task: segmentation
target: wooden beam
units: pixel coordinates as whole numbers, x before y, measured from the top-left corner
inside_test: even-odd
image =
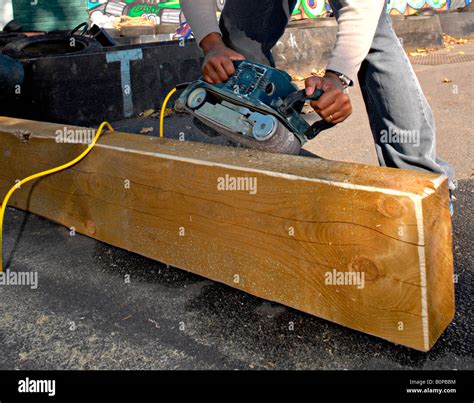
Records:
[[[229,285],[257,296],[284,304],[345,326],[423,351],[429,350],[452,319],[454,311],[453,284],[453,265],[447,179],[443,176],[302,157],[271,154],[248,150],[120,133],[107,133],[87,158],[69,170],[45,178],[16,192],[11,201],[13,206],[42,216],[94,238]],[[78,155],[85,145],[57,143],[56,135],[81,128],[0,117],[0,196],[17,180],[63,163]],[[240,190],[232,190],[233,179],[239,180]]]

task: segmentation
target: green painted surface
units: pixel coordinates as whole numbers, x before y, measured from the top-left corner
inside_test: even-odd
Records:
[[[88,20],[87,4],[87,0],[13,0],[13,11],[15,20],[22,24],[25,30],[29,31],[33,31],[37,30],[41,31],[64,30],[72,29],[79,24]]]

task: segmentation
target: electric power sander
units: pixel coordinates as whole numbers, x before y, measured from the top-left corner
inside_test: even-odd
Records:
[[[299,90],[291,81],[290,75],[281,70],[248,61],[234,61],[236,71],[225,84],[210,84],[202,80],[198,80],[187,85],[183,92],[175,103],[175,111],[186,112],[194,116],[196,125],[209,136],[222,135],[238,145],[270,152],[289,154],[298,154],[303,144],[318,135],[322,130],[335,126],[321,119],[311,126],[304,120],[301,114],[305,102],[319,99],[324,92],[318,89],[309,98],[303,90]]]

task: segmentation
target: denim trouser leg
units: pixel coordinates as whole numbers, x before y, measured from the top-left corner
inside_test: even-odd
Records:
[[[363,63],[359,72],[358,76],[376,146],[376,151],[380,165],[395,168],[417,170],[448,175],[450,188],[454,190],[453,176],[454,172],[450,165],[436,156],[436,130],[433,114],[407,56],[391,25],[391,19],[384,10],[381,15],[370,51]],[[331,1],[336,17],[341,4],[338,0]]]
[[[453,181],[453,170],[449,164],[436,157],[435,124],[432,112],[410,63],[402,47],[391,26],[391,18],[383,10],[370,51],[363,63],[358,77],[368,114],[380,165],[394,168],[409,169],[444,174],[449,177],[451,190],[455,188]],[[220,25],[225,43],[248,59],[257,62],[274,66],[271,50],[283,34],[288,22],[290,12],[296,4],[296,0],[227,0],[222,15]],[[341,7],[340,0],[329,1],[336,16]]]

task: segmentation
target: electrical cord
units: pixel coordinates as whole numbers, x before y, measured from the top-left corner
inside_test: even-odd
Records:
[[[22,179],[10,188],[3,200],[0,209],[0,273],[3,273],[3,259],[2,261],[3,252],[2,248],[3,244],[3,223],[7,205],[9,200],[14,192],[27,182],[67,169],[76,164],[86,157],[93,148],[101,135],[105,126],[112,132],[114,131],[111,125],[107,122],[103,122],[99,127],[92,142],[89,145],[79,156],[69,162],[55,168],[40,172]],[[160,138],[164,138],[164,121],[167,103],[174,93],[179,89],[183,88],[189,84],[185,83],[179,85],[171,90],[164,99],[160,114]],[[79,29],[82,25],[75,29]]]
[[[2,235],[3,231],[3,223],[7,204],[13,193],[23,185],[28,182],[66,169],[76,164],[86,157],[95,145],[102,133],[105,126],[112,132],[114,131],[111,125],[107,122],[103,122],[99,127],[92,142],[89,145],[80,155],[69,162],[57,167],[34,174],[21,180],[13,186],[7,193],[2,202],[0,210],[0,273],[4,272],[3,271],[2,249],[3,241]]]
[[[179,84],[171,90],[169,92],[164,99],[160,114],[160,138],[164,138],[164,120],[166,111],[166,107],[169,101],[169,100],[176,91],[185,89],[187,87],[192,83],[189,82],[186,82]]]
[[[163,103],[160,114],[160,138],[164,138],[164,121],[166,109],[167,104],[172,95],[177,91],[177,88],[175,87],[168,93],[163,102]]]

